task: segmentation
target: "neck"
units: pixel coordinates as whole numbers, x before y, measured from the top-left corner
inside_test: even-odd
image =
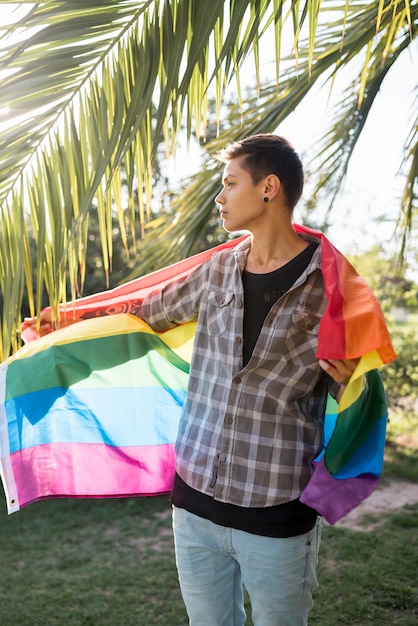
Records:
[[[281,225],[279,228],[263,233],[253,233],[250,250],[247,258],[246,269],[253,273],[267,273],[283,266],[305,249],[309,245],[306,241],[296,234],[291,223],[285,226]]]

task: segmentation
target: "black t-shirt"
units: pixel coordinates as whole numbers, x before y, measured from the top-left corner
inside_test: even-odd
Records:
[[[291,260],[287,264],[272,272],[264,274],[255,274],[244,270],[242,277],[244,290],[244,315],[243,348],[244,352],[243,365],[247,364],[251,356],[265,319],[274,303],[287,292],[308,265],[319,242],[311,242],[302,252]]]
[[[212,497],[195,490],[188,485],[176,474],[171,497],[172,504],[220,525],[264,536],[277,537],[290,537],[306,533],[313,528],[316,522],[317,512],[297,499],[283,504],[262,508],[246,508],[217,501]],[[299,255],[277,270],[266,274],[255,274],[244,271],[242,276],[244,289],[244,366],[248,363],[266,316],[272,306],[294,283],[307,267],[319,242],[311,242]]]
[[[176,474],[170,500],[173,505],[187,510],[192,513],[209,520],[219,525],[240,530],[261,536],[276,537],[291,537],[309,532],[315,525],[317,517],[317,512],[309,506],[302,503],[298,499],[278,505],[262,508],[247,508],[218,501],[212,497],[195,490],[188,485]]]

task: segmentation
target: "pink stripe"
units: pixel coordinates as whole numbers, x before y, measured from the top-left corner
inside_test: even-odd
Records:
[[[171,492],[174,472],[174,443],[154,446],[138,446],[115,448],[101,444],[48,444],[22,450],[11,455],[11,462],[16,484],[20,507],[41,499],[52,497],[118,497],[153,495]]]

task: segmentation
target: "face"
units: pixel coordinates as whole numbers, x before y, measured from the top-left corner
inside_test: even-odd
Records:
[[[240,166],[241,159],[233,159],[226,164],[223,176],[223,187],[221,191],[215,199],[215,201],[219,206],[219,210],[223,223],[224,228],[228,232],[247,230],[252,231],[252,229],[261,219],[266,210],[266,205],[263,201],[265,186],[264,180],[255,186],[249,173]]]

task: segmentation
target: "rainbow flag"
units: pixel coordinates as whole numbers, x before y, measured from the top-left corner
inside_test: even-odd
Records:
[[[196,325],[187,324],[157,335],[145,323],[131,315],[121,314],[115,316],[92,319],[50,334],[38,341],[27,345],[0,368],[1,397],[0,422],[1,470],[9,514],[34,501],[49,497],[116,497],[165,493],[171,490],[174,462],[174,444],[180,412],[186,395],[190,357]]]
[[[133,314],[146,294],[176,277],[187,274],[221,248],[234,247],[240,238],[104,293],[80,299],[68,307],[78,323],[58,330],[40,339],[23,332],[27,345],[0,365],[0,468],[9,514],[34,501],[52,497],[121,497],[167,493],[171,488],[174,472],[174,445],[180,413],[185,398],[195,325],[186,324],[158,334]],[[376,368],[395,357],[380,307],[349,263],[322,234],[296,225],[296,232],[309,232],[321,238],[323,273],[328,304],[319,331],[318,358],[362,358],[338,406],[329,401],[327,409],[325,449],[316,461],[313,476],[302,497],[332,524],[369,495],[376,485],[382,469],[387,409],[384,390]]]
[[[317,357],[324,359],[344,359],[361,358],[338,405],[332,398],[328,398],[325,423],[324,449],[314,463],[314,473],[301,497],[301,501],[315,508],[329,523],[334,524],[371,494],[376,487],[383,468],[387,418],[387,402],[385,392],[378,369],[396,358],[389,333],[379,304],[367,285],[349,262],[330,242],[323,234],[295,225],[296,232],[309,232],[321,238],[322,258],[321,263],[327,300],[327,306],[321,322],[319,331]]]

